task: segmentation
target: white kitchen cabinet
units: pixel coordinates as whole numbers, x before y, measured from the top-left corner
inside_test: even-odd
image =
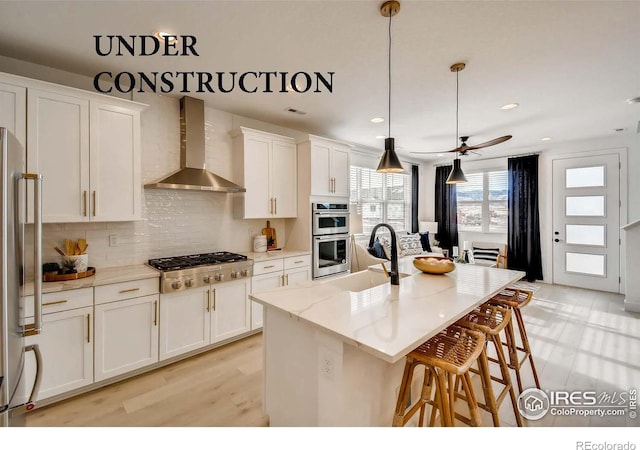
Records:
[[[90,191],[89,176],[89,101],[82,98],[29,88],[27,98],[27,172],[43,174],[43,222],[76,222],[89,220],[89,195]],[[30,222],[32,208],[28,207]]]
[[[159,359],[164,360],[212,344],[235,337],[251,330],[250,323],[250,306],[248,296],[250,288],[250,279],[242,279],[234,281],[229,281],[211,286],[160,295],[160,340]]]
[[[140,116],[139,110],[92,101],[90,105],[90,176],[91,206],[90,221],[128,221],[140,219],[142,202]]]
[[[251,311],[248,296],[251,285],[251,280],[246,278],[236,281],[223,283],[215,285],[211,288],[212,303],[211,314],[211,344],[235,337],[251,330]]]
[[[132,299],[116,301],[95,306],[95,382],[101,381],[158,362],[158,340],[159,297],[157,294]]]
[[[44,294],[42,300],[43,326],[40,334],[26,337],[25,345],[38,344],[42,357],[41,373],[42,377],[38,400],[43,400],[93,383],[93,288],[85,288]],[[29,396],[36,374],[35,358],[33,352],[25,352],[25,374],[23,387]],[[27,296],[24,301],[26,322],[30,324],[33,320],[33,296]]]
[[[234,177],[246,190],[244,194],[235,198],[234,210],[237,217],[248,219],[253,218],[284,218],[297,217],[297,158],[295,141],[291,138],[241,127],[239,131],[233,133],[234,156],[237,160],[234,165],[236,169]]]
[[[27,337],[24,341],[26,345],[38,344],[42,356],[41,377],[41,384],[37,400],[41,400],[92,384],[94,380],[93,361],[93,306],[80,308],[43,315],[43,326],[41,334]],[[26,352],[25,357],[25,378],[27,393],[31,390],[36,371],[35,358],[33,352]]]
[[[251,293],[257,293],[262,292],[283,286],[292,285],[311,279],[311,265],[310,255],[302,255],[298,256],[274,259],[270,258],[265,260],[254,262],[254,275],[252,279],[252,284]],[[263,306],[253,301],[251,303],[251,329],[254,330],[261,328],[263,324]]]
[[[142,202],[140,114],[146,105],[59,85],[7,74],[0,74],[0,126],[7,126],[25,146],[27,153],[27,172],[43,173],[43,222],[129,221],[140,219]],[[29,221],[32,221],[32,208],[29,204]]]
[[[347,145],[314,136],[310,136],[310,140],[308,142],[301,144],[301,150],[310,152],[310,168],[309,168],[311,180],[311,195],[320,196],[349,197],[349,148]]]
[[[21,86],[0,82],[0,126],[8,129],[11,133],[15,135],[19,142],[26,148],[26,88]]]
[[[209,287],[205,287],[160,295],[160,302],[159,359],[163,360],[209,345],[211,321],[210,316],[211,304],[210,291]]]

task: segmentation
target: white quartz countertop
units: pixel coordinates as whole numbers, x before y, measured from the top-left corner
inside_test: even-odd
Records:
[[[309,251],[285,250],[279,251],[255,252],[240,252],[249,258],[255,261],[259,261],[271,259],[278,259],[297,256],[308,255],[312,253]]]
[[[123,266],[98,269],[97,267],[95,275],[85,278],[70,281],[42,282],[43,289],[43,293],[49,293],[110,284],[152,278],[160,278],[160,272],[148,266],[140,264],[140,265]],[[24,290],[24,295],[33,295],[33,281],[26,283]]]
[[[400,286],[391,286],[389,282],[357,292],[348,290],[345,276],[325,281],[310,281],[250,295],[251,299],[269,308],[276,308],[289,314],[291,318],[308,323],[390,363],[395,363],[419,345],[509,285],[524,277],[524,272],[466,264],[457,264],[455,271],[442,275],[428,275],[414,269],[411,258],[404,258],[399,267],[401,273],[407,274],[400,282]],[[360,279],[368,275],[360,273],[347,276]]]

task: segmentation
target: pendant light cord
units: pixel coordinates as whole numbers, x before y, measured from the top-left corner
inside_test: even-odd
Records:
[[[457,148],[459,140],[459,106],[459,71],[456,71],[456,137],[455,148]],[[460,153],[456,151],[456,159],[458,159],[458,154]]]
[[[389,38],[388,61],[388,136],[386,137],[391,137],[391,77],[391,44],[392,46],[391,22],[392,14],[390,10],[389,15],[389,26],[388,30]]]

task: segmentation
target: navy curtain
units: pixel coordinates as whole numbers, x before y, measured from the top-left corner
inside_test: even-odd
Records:
[[[412,171],[411,169],[412,179],[412,191],[411,214],[411,233],[417,233],[419,228],[418,219],[418,209],[419,187],[419,175],[418,171],[419,167],[416,165],[412,165]]]
[[[456,184],[446,184],[446,181],[452,168],[452,165],[444,166],[436,167],[435,186],[435,220],[438,224],[438,232],[436,236],[440,243],[440,248],[449,250],[449,255],[452,255],[452,246],[458,246],[457,205]]]
[[[527,281],[543,280],[541,254],[538,193],[538,155],[528,156],[508,159],[508,247],[507,256],[508,268],[526,272]]]

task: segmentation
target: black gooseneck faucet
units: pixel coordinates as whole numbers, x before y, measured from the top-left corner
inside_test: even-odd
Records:
[[[385,223],[382,223],[375,225],[371,233],[369,244],[369,248],[373,246],[377,230],[381,227],[387,228],[390,232],[391,236],[391,270],[389,274],[390,275],[391,285],[399,285],[398,257],[397,253],[396,234],[393,228],[389,225]]]

